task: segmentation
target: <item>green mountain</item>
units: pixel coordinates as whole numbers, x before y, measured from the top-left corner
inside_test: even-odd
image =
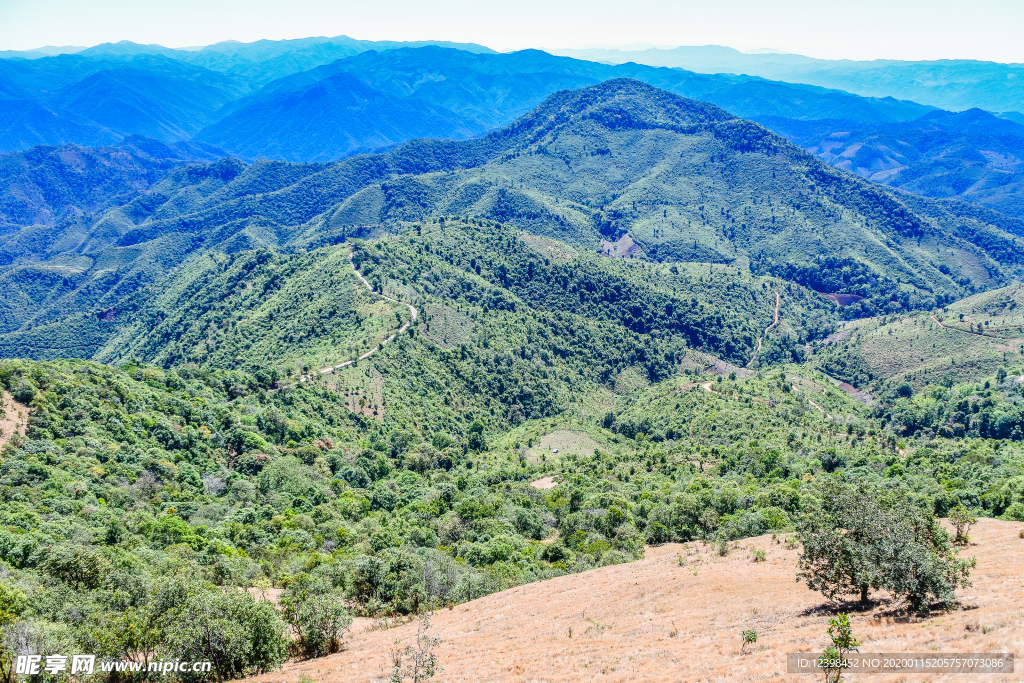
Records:
[[[204,145],[189,143],[166,144],[139,136],[129,136],[116,145],[96,148],[66,147],[37,147],[24,152],[0,155],[0,186],[3,194],[0,200],[0,224],[9,229],[24,226],[51,227],[82,215],[95,214],[109,207],[124,204],[149,188],[171,169],[189,162],[217,160],[225,155],[224,151]],[[21,252],[16,243],[8,241],[3,248],[8,261]],[[33,254],[46,253],[37,242],[33,247]]]
[[[133,201],[49,230],[47,246],[13,260],[0,277],[9,311],[4,347],[9,355],[61,356],[65,338],[47,325],[98,325],[97,320],[137,306],[146,292],[180,265],[209,249],[227,253],[254,248],[310,248],[356,236],[399,231],[409,223],[443,215],[477,216],[592,250],[629,245],[649,260],[715,263],[758,274],[772,274],[828,294],[848,294],[856,303],[844,309],[846,316],[927,307],[1005,283],[1018,269],[1017,224],[997,214],[900,195],[833,168],[751,122],[741,120],[714,106],[688,100],[632,80],[617,80],[581,90],[560,92],[512,125],[474,141],[419,141],[388,152],[325,165],[227,161],[174,169]],[[11,233],[10,241],[27,241],[34,227]]]
[[[148,657],[172,661],[216,659],[220,675],[235,678],[277,670],[285,657],[316,658],[341,648],[349,615],[396,620],[519,585],[643,557],[646,545],[700,539],[727,554],[739,538],[788,531],[821,508],[820,481],[832,476],[873,485],[935,516],[965,505],[970,513],[1024,521],[1024,410],[1018,378],[1024,369],[1020,291],[999,286],[1017,274],[1016,221],[979,207],[906,195],[833,167],[761,127],[717,108],[626,79],[557,94],[510,126],[472,141],[413,141],[388,152],[321,164],[195,160],[205,149],[139,140],[121,150],[58,150],[7,158],[22,187],[57,177],[65,191],[8,209],[9,221],[52,215],[48,227],[9,225],[6,238],[22,247],[0,273],[5,332],[0,344],[0,615],[39,652],[93,652],[103,661]],[[217,649],[199,634],[226,632]],[[254,597],[280,588],[276,606]]]

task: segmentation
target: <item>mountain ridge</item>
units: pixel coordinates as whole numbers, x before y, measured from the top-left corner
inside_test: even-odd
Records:
[[[783,278],[824,293],[846,292],[862,298],[842,311],[848,317],[931,306],[1004,283],[1019,270],[1018,221],[996,220],[990,214],[908,198],[833,168],[757,124],[738,119],[715,105],[689,100],[634,80],[620,79],[578,90],[559,92],[511,125],[471,141],[412,141],[384,154],[365,155],[327,164],[224,161],[173,168],[132,201],[58,227],[43,249],[25,251],[0,277],[9,302],[25,295],[38,302],[30,320],[11,312],[8,335],[120,305],[119,301],[154,285],[194,255],[209,251],[314,248],[372,234],[403,233],[415,222],[456,215],[495,221],[587,249],[596,249],[602,240],[628,234],[649,261],[717,263]],[[51,280],[54,272],[65,273],[56,298],[40,298],[33,283]],[[22,228],[6,239],[31,245],[32,228]],[[114,281],[102,264],[116,262]]]

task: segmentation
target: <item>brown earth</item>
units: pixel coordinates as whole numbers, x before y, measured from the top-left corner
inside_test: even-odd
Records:
[[[851,305],[865,298],[859,295],[843,293],[837,293],[833,294],[825,294],[821,296],[826,299],[831,301],[837,305],[842,307]]]
[[[0,391],[2,398],[0,421],[0,447],[6,445],[16,434],[24,437],[27,432],[27,422],[29,414],[29,407],[14,400],[13,396],[9,393]]]
[[[643,252],[642,248],[636,244],[628,233],[625,233],[616,241],[601,240],[601,255],[616,258],[631,258],[640,256]]]
[[[670,544],[648,549],[646,559],[518,587],[435,613],[431,632],[445,641],[436,650],[444,670],[432,680],[445,683],[591,681],[611,682],[726,681],[818,681],[818,676],[785,674],[785,653],[821,651],[831,614],[820,596],[794,580],[797,551],[764,536],[742,541],[726,558],[699,543]],[[960,608],[924,617],[909,616],[886,600],[868,611],[852,613],[853,632],[862,642],[861,652],[1012,652],[1019,658],[1024,652],[1024,540],[1019,537],[1024,524],[984,519],[972,531],[972,544],[965,552],[977,556],[973,587],[960,590]],[[253,679],[267,683],[294,682],[303,674],[318,683],[387,681],[388,651],[398,639],[407,645],[415,636],[415,622],[385,630],[370,630],[372,622],[360,620],[342,653],[325,658],[286,664],[283,670]],[[963,680],[965,676],[920,674],[848,676],[848,680],[877,682]],[[970,676],[969,680],[1017,683],[1024,673]],[[741,630],[756,629],[759,640],[741,655]],[[766,562],[753,562],[753,548],[764,550]]]

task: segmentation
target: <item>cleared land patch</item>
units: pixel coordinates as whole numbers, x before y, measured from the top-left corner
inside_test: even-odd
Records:
[[[2,397],[2,416],[0,416],[0,448],[8,443],[17,435],[25,437],[27,433],[27,425],[29,414],[29,407],[16,401],[11,394],[1,391]]]
[[[885,316],[846,323],[842,330],[826,339],[824,352],[852,370],[842,378],[861,388],[869,383],[887,380],[891,383],[906,381],[916,387],[937,380],[968,381],[987,374],[994,375],[999,367],[1021,365],[1024,361],[1024,290],[1015,286],[977,295],[948,306],[941,311],[904,316]]]
[[[547,457],[573,455],[584,457],[592,457],[595,450],[601,449],[602,445],[585,432],[559,429],[542,436],[538,444],[527,451],[529,458],[533,461],[539,460],[542,454]],[[556,454],[552,453],[556,448],[560,452]]]

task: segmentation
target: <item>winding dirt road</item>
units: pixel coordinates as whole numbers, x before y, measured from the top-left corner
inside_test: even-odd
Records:
[[[380,342],[379,344],[356,359],[343,362],[339,364],[325,367],[315,371],[320,374],[327,374],[337,369],[345,367],[354,363],[368,358],[381,349],[383,345],[392,340],[408,329],[412,321],[416,321],[418,314],[418,310],[412,305],[389,297],[379,292],[376,292],[366,278],[356,269],[353,259],[353,252],[349,253],[349,261],[354,273],[370,292],[375,293],[388,301],[406,306],[410,312],[410,320],[404,324],[394,333]],[[301,381],[305,381],[306,376],[301,377]]]
[[[780,296],[777,290],[776,293],[776,302],[774,312],[774,320],[772,324],[767,327],[759,338],[755,353],[747,364],[748,367],[757,358],[762,347],[763,340],[769,331],[778,325],[779,321]]]

